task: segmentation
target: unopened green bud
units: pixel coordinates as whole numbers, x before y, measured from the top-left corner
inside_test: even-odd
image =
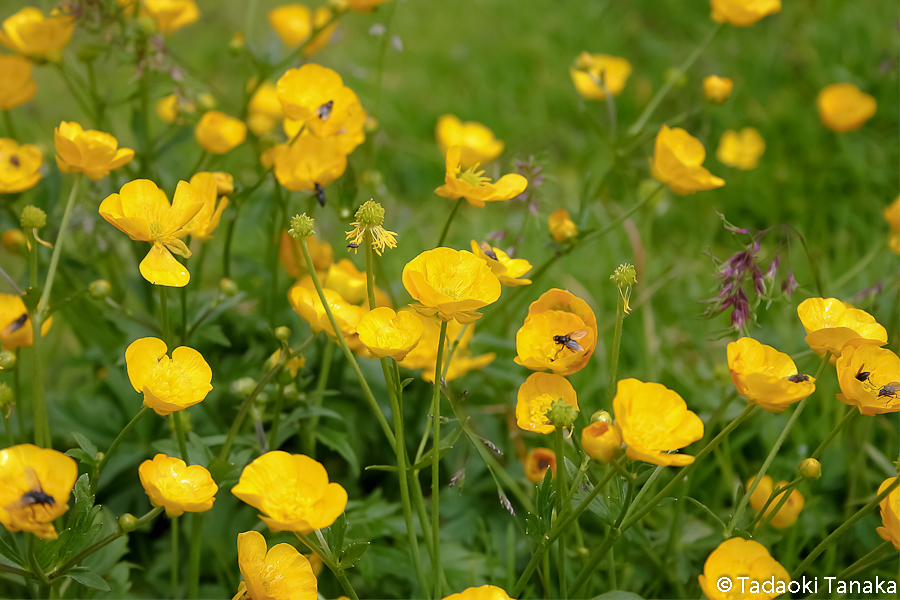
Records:
[[[229,51],[234,55],[238,55],[244,50],[245,46],[245,34],[242,32],[235,32],[232,37],[229,43]]]
[[[599,422],[612,423],[613,419],[609,412],[604,410],[599,410],[592,415],[590,419],[591,423]]]
[[[13,390],[7,385],[4,383],[0,383],[0,409],[4,408],[12,402],[13,402],[14,396]]]
[[[257,382],[251,377],[245,377],[233,381],[231,385],[231,389],[234,394],[240,397],[244,397],[250,394],[256,386]]]
[[[295,215],[291,220],[291,227],[288,232],[290,236],[296,239],[313,236],[315,232],[314,228],[315,224],[314,220],[305,213],[301,215]]]
[[[274,332],[275,337],[280,341],[288,341],[291,335],[291,329],[285,326],[280,326],[275,329]]]
[[[546,413],[548,420],[557,428],[571,428],[578,414],[578,409],[561,399],[553,402]]]
[[[800,474],[805,478],[810,479],[819,479],[822,474],[821,465],[819,461],[814,458],[806,458],[800,463],[799,470]]]
[[[46,224],[46,213],[42,210],[32,205],[28,205],[23,209],[20,222],[23,229],[27,230],[43,228]]]
[[[141,16],[138,20],[138,24],[145,34],[150,35],[156,33],[157,28],[155,22],[153,18],[149,16]]]
[[[118,526],[121,531],[125,533],[129,533],[134,531],[137,527],[138,523],[136,518],[130,513],[125,513],[119,517],[118,522]]]
[[[101,463],[105,457],[105,453],[98,451],[95,455],[94,459],[97,464]]]
[[[93,281],[89,285],[89,292],[91,296],[96,299],[103,299],[111,292],[111,284],[105,280],[101,279]]]
[[[287,385],[293,381],[293,377],[292,377],[289,369],[284,368],[279,372],[278,377],[278,383],[283,386]]]
[[[232,280],[228,278],[222,278],[219,283],[220,292],[226,296],[231,297],[235,296],[239,290],[237,284]]]
[[[284,387],[283,394],[285,399],[289,401],[289,402],[293,402],[299,399],[299,393],[295,384],[292,382]]]
[[[0,351],[0,369],[11,369],[15,367],[17,360],[16,354],[11,351],[6,350],[4,351]]]

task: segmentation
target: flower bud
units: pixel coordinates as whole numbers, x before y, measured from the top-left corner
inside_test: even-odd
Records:
[[[231,385],[231,389],[234,394],[240,397],[244,397],[250,394],[256,386],[256,381],[250,377],[245,377],[233,381]]]
[[[605,465],[621,453],[622,438],[618,429],[609,422],[597,421],[582,430],[581,442],[586,453],[592,458]]]
[[[89,285],[89,292],[92,298],[97,299],[103,299],[111,292],[111,286],[109,282],[102,279],[93,281]]]
[[[822,472],[820,462],[814,458],[806,458],[800,463],[799,470],[802,477],[809,479],[820,479]]]
[[[274,334],[276,338],[280,341],[288,341],[291,335],[291,329],[285,326],[280,326],[274,330]]]
[[[9,404],[13,402],[14,396],[13,390],[9,386],[4,383],[0,383],[0,409],[6,408]]]
[[[687,78],[685,72],[678,68],[672,67],[667,69],[664,75],[666,82],[673,81],[673,87],[679,88],[684,87],[687,83]]]
[[[133,515],[129,513],[125,513],[119,517],[118,522],[118,526],[121,531],[125,533],[129,533],[133,531],[137,528],[137,519]]]
[[[278,375],[278,383],[283,386],[287,385],[293,381],[293,378],[289,369],[282,369]]]
[[[371,169],[363,172],[361,179],[363,184],[372,186],[373,187],[381,187],[384,183],[383,176],[381,172],[377,170]]]
[[[153,35],[156,31],[156,23],[152,17],[148,16],[142,16],[138,18],[138,23],[141,29],[145,34],[149,35]]]
[[[378,119],[368,114],[364,123],[364,132],[367,134],[371,134],[378,130],[379,126],[379,122]]]
[[[46,224],[46,213],[42,210],[32,205],[28,205],[23,209],[20,222],[23,229],[38,229],[43,228]]]
[[[27,251],[27,243],[25,234],[21,230],[15,229],[10,229],[3,232],[2,243],[5,250],[9,253],[15,255],[24,255]]]
[[[283,394],[285,399],[290,402],[294,402],[298,400],[300,396],[295,383],[291,382],[291,383],[284,387]]]
[[[301,215],[295,215],[291,220],[291,226],[288,232],[291,237],[295,239],[303,238],[312,236],[315,232],[314,228],[315,224],[314,220],[305,213]]]
[[[579,412],[574,406],[563,400],[557,400],[552,403],[550,408],[546,413],[547,418],[557,429],[561,428],[571,428]]]
[[[612,423],[613,419],[609,412],[604,410],[599,410],[592,415],[590,420],[592,424],[597,422]]]
[[[222,278],[219,284],[219,288],[220,292],[226,296],[231,297],[235,296],[239,290],[237,284],[232,280],[228,278]]]
[[[6,350],[7,351],[0,351],[0,369],[11,369],[15,367],[17,359],[16,355],[14,352]]]
[[[98,463],[102,462],[105,457],[105,453],[98,451],[95,455],[94,457],[95,463],[100,464]]]

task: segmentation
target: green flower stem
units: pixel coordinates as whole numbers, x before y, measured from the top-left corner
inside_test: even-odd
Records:
[[[617,371],[625,310],[625,301],[622,293],[617,293],[617,301],[616,316],[613,343],[611,351],[609,378],[606,397],[607,400],[605,408],[612,411],[612,405],[613,399],[616,393],[617,383]]]
[[[104,468],[115,453],[121,443],[141,419],[153,409],[143,406],[139,412],[127,423],[114,440],[100,462],[96,465],[91,482],[91,493],[96,495],[100,477]]]
[[[432,400],[432,422],[433,426],[432,457],[432,532],[434,550],[432,554],[432,573],[437,573],[441,564],[440,553],[439,526],[440,526],[439,505],[440,488],[439,475],[440,445],[440,394],[441,378],[436,375],[441,372],[448,321],[442,320],[438,344]],[[435,576],[434,598],[437,600],[441,598],[441,580]]]
[[[396,451],[396,444],[393,432],[378,404],[352,352],[347,345],[324,294],[321,284],[314,269],[310,269],[309,273],[315,286],[317,293],[334,332],[347,360],[356,374],[366,400],[385,434],[392,450]],[[300,238],[300,246],[307,265],[314,265],[310,255],[307,243],[305,238]]]
[[[634,124],[628,129],[627,134],[631,136],[639,135],[649,119],[653,114],[660,103],[680,77],[687,72],[709,45],[715,36],[722,27],[722,23],[716,23],[703,39],[698,46],[668,79],[655,95]]]
[[[29,568],[30,571],[41,587],[49,586],[50,582],[48,575],[44,573],[40,565],[35,552],[34,543],[36,536],[32,534],[28,534],[26,537],[26,555]]]
[[[0,572],[3,572],[11,574],[20,576],[26,579],[30,579],[34,577],[31,572],[15,567],[0,563]]]
[[[85,115],[95,120],[95,122],[99,128],[97,121],[97,116],[85,100],[67,72],[64,65],[60,62],[50,62],[57,70],[59,74],[70,94],[76,101],[80,108],[84,111]],[[3,111],[8,113],[10,111]]]
[[[187,449],[183,424],[181,416],[181,411],[174,411],[171,415],[178,445],[182,460],[188,465],[190,465],[189,455]]]
[[[189,568],[188,591],[188,598],[192,600],[198,598],[199,592],[200,564],[202,541],[203,522],[205,515],[204,513],[194,513],[191,518],[191,524],[192,528],[191,533],[189,553]]]
[[[359,600],[358,596],[347,579],[343,569],[329,547],[323,542],[316,541],[307,534],[294,532],[296,537],[311,550],[320,556],[323,562],[332,572],[338,580],[347,595],[353,600]],[[317,536],[321,538],[321,533],[316,529]]]
[[[16,348],[15,352],[16,360],[16,364],[13,370],[13,389],[14,393],[13,400],[15,404],[14,409],[16,413],[19,438],[23,441],[25,440],[25,427],[23,397],[21,393],[21,348]]]
[[[13,434],[9,416],[2,416],[5,424],[5,429],[7,434],[9,447],[15,445],[15,439]]]
[[[326,336],[324,342],[324,347],[322,352],[320,368],[315,393],[311,401],[313,407],[318,408],[323,404],[324,393],[326,389],[334,354],[335,344]],[[307,422],[307,426],[303,440],[305,452],[310,457],[315,458],[316,454],[316,432],[319,420],[318,414],[313,414]]]
[[[231,276],[231,252],[236,223],[238,219],[243,202],[234,201],[234,209],[226,231],[223,253],[223,277],[228,278]]]
[[[809,396],[800,401],[772,448],[770,452],[746,493],[742,497],[736,510],[723,535],[726,540],[731,537],[751,497],[770,466],[796,421],[808,402]],[[826,353],[823,357],[815,376],[818,380],[829,360],[831,353]]]
[[[818,459],[830,443],[847,424],[860,414],[859,411],[852,407],[848,407],[844,416],[838,424],[820,444],[811,455],[810,458]]]
[[[442,230],[436,247],[441,247],[443,244],[446,238],[450,228],[450,226],[460,206],[465,200],[464,198],[459,198],[454,205],[444,225]]]
[[[564,513],[565,506],[563,503],[566,486],[566,473],[563,435],[563,428],[558,426],[554,433],[555,440],[557,465],[556,474],[556,505],[557,519],[561,519]],[[558,537],[558,565],[559,589],[560,597],[564,600],[568,599],[565,560],[566,547],[564,534]]]
[[[159,291],[160,311],[159,315],[161,332],[162,338],[171,353],[175,349],[171,347],[170,331],[168,314],[167,293],[167,286],[158,286]]]
[[[123,536],[128,535],[121,528],[109,535],[105,538],[95,543],[65,563],[48,574],[48,579],[52,582],[60,577],[65,576],[68,570],[82,562],[83,559],[98,551]],[[138,519],[135,524],[135,530],[154,519],[163,512],[163,507],[156,507]]]
[[[182,345],[184,345],[187,338],[188,322],[188,309],[187,286],[180,288],[181,320],[181,325],[180,338],[182,341]]]
[[[893,482],[877,496],[848,519],[844,521],[841,525],[823,540],[804,560],[793,573],[791,577],[794,580],[799,579],[809,567],[814,560],[849,529],[860,519],[878,506],[881,501],[888,497],[888,495],[900,485],[900,477],[896,477]]]
[[[269,440],[268,444],[269,450],[277,450],[277,442],[279,426],[282,414],[284,401],[284,386],[279,384],[276,389],[275,398],[275,405],[272,417],[272,424],[269,436]]]
[[[7,132],[7,137],[14,139],[19,139],[14,124],[11,114],[11,110],[3,110],[4,121],[6,126]]]
[[[837,580],[845,580],[849,577],[856,574],[869,567],[880,562],[889,555],[886,551],[894,549],[891,541],[885,541],[837,575]],[[887,555],[882,558],[882,554]],[[889,553],[894,555],[894,552]]]
[[[178,578],[178,567],[180,562],[179,553],[179,517],[173,516],[171,519],[171,578],[170,582],[171,588],[171,597],[175,600],[179,599],[178,590],[179,585]]]

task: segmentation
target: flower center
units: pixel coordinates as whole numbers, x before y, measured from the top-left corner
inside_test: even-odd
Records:
[[[167,356],[163,356],[158,362],[151,374],[149,387],[151,392],[157,397],[165,401],[172,399],[180,399],[188,394],[190,390],[189,382],[181,366],[175,363]]]
[[[467,183],[473,186],[478,187],[489,184],[491,179],[483,176],[484,171],[474,171],[478,166],[476,163],[476,165],[462,172],[458,175],[458,179]]]
[[[559,399],[549,394],[544,394],[531,400],[530,407],[530,420],[533,425],[541,425],[546,424],[549,420],[546,414],[551,407],[552,403]]]

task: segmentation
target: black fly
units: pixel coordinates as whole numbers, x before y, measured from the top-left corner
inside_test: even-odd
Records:
[[[553,335],[553,341],[560,346],[553,360],[555,360],[561,350],[567,348],[575,352],[580,352],[585,350],[576,340],[579,340],[583,338],[588,334],[587,330],[576,330],[565,335]]]

